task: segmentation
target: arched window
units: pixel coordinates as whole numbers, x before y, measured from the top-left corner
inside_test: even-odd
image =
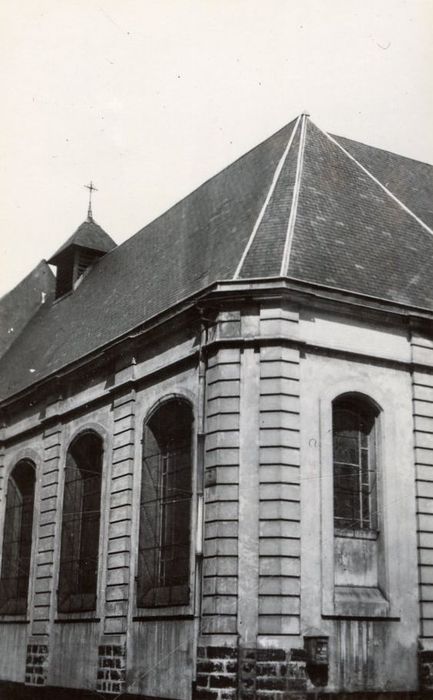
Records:
[[[0,614],[25,614],[27,610],[27,603],[31,556],[35,482],[35,466],[30,460],[21,460],[15,466],[8,480],[3,538],[2,563],[0,581]]]
[[[144,426],[142,479],[141,492],[139,548],[137,587],[137,605],[149,607],[187,604],[189,599],[190,532],[192,485],[192,431],[193,415],[190,405],[185,401],[177,398],[169,400],[153,413]]]
[[[344,396],[335,400],[333,406],[333,460],[334,482],[334,526],[339,529],[362,530],[377,528],[377,489],[376,466],[376,433],[377,411],[366,399],[355,396]]]
[[[90,431],[81,434],[72,442],[67,453],[65,469],[65,479],[63,503],[61,551],[58,592],[58,608],[59,612],[88,611],[95,610],[96,604],[101,497],[101,480],[103,445],[101,437],[94,432]]]

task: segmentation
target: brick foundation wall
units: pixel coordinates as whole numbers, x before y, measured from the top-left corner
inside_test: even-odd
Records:
[[[126,690],[126,651],[124,646],[120,645],[115,645],[105,644],[98,647],[97,691],[107,693],[120,694]]]
[[[28,644],[27,649],[25,683],[27,685],[45,685],[46,681],[48,660],[48,647],[44,644]]]
[[[238,652],[236,648],[232,647],[198,647],[196,688],[193,692],[193,700],[237,700],[238,677],[237,675],[238,667]]]
[[[197,677],[192,699],[197,700],[284,700],[288,697],[295,700],[304,698],[307,690],[307,678],[305,656],[303,650],[295,649],[288,651],[281,649],[237,649],[233,647],[198,647]]]
[[[421,690],[433,692],[433,651],[419,651],[419,672],[420,686]]]
[[[255,698],[265,700],[283,700],[289,692],[291,697],[304,698],[303,691],[307,690],[307,678],[303,650],[272,649],[242,650],[239,671],[239,700],[254,700]]]

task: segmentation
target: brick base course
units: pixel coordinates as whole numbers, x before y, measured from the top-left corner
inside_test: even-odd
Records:
[[[265,649],[224,647],[198,647],[197,676],[193,696],[194,700],[284,700],[288,698],[299,700],[304,699],[307,683],[306,666],[302,650]]]
[[[115,645],[105,644],[98,647],[97,691],[105,693],[122,694],[126,689],[126,668],[125,647],[121,645]]]
[[[230,647],[198,647],[197,670],[197,676],[193,696],[193,700],[236,700],[238,683],[237,673],[238,669],[238,653],[236,648]]]
[[[418,661],[419,659],[419,670],[420,688],[425,691],[429,691],[433,693],[433,651],[426,650],[419,651]]]
[[[46,644],[27,644],[27,651],[26,661],[25,684],[28,685],[41,686],[46,684],[48,657],[48,648]]]

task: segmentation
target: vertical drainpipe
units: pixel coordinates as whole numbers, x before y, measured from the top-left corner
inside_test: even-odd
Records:
[[[195,680],[196,658],[200,628],[202,601],[202,577],[203,555],[204,521],[204,463],[206,404],[206,387],[207,357],[205,349],[208,339],[208,321],[203,314],[203,310],[199,308],[200,318],[200,342],[198,372],[197,430],[197,455],[196,459],[197,467],[196,485],[197,501],[197,511],[195,541],[195,559],[196,563],[195,584],[195,622],[194,669],[194,678]]]

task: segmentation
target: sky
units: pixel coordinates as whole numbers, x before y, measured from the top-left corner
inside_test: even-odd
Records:
[[[98,189],[93,198],[93,218],[120,244],[196,187],[305,110],[322,129],[433,164],[433,0],[19,0],[2,0],[0,7],[0,78],[2,101],[0,140],[0,297],[13,287],[43,259],[48,259],[86,218],[88,192],[84,187],[91,179]]]

